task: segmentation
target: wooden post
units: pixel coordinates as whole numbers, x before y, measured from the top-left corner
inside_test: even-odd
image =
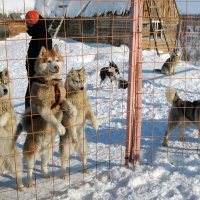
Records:
[[[139,35],[139,31],[141,31],[142,23],[142,17],[141,17],[139,21],[139,16],[140,16],[144,15],[142,11],[141,6],[143,7],[143,0],[131,0],[131,24],[130,35],[129,58],[129,64],[128,79],[129,85],[128,89],[127,112],[127,119],[126,142],[126,147],[125,166],[128,167],[128,163],[131,162],[137,163],[139,158],[139,152],[140,146],[139,148],[140,142],[137,140],[140,140],[141,128],[141,122],[139,126],[136,124],[141,116],[137,116],[141,111],[142,110],[137,108],[141,108],[141,82],[140,84],[141,78],[141,69],[139,69],[138,61],[141,59],[141,55],[138,55],[142,53],[141,49],[141,44],[138,44],[142,41],[141,37],[142,31]],[[141,23],[140,25],[138,24]]]

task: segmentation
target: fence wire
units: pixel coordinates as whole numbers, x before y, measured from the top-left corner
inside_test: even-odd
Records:
[[[98,0],[88,1],[83,0],[65,1],[35,1],[34,6],[23,0],[20,9],[16,8],[12,11],[12,5],[5,0],[1,0],[0,7],[0,117],[0,199],[47,199],[58,198],[66,194],[69,188],[77,189],[86,184],[93,184],[94,179],[100,180],[105,176],[112,177],[112,170],[116,167],[129,167],[137,163],[151,165],[160,162],[161,157],[166,159],[173,165],[181,165],[184,157],[193,154],[199,154],[199,135],[197,130],[199,122],[199,90],[199,14],[192,8],[200,6],[200,1],[191,2],[186,0],[158,0],[118,0],[102,1]],[[46,54],[46,49],[29,58],[27,54],[31,40],[37,43],[42,40],[46,42],[46,37],[31,38],[27,31],[26,13],[33,9],[38,10],[43,18],[39,19],[51,35],[54,53]],[[30,109],[25,110],[25,96],[28,83],[33,77],[26,69],[28,60],[37,59],[37,68],[32,85],[28,87],[30,94]],[[18,177],[22,173],[23,191],[16,190],[20,180],[16,180],[16,172]],[[167,102],[166,92],[175,95],[172,102]],[[61,131],[61,124],[66,127],[66,136],[60,136]],[[16,128],[23,128],[15,143]],[[74,129],[77,134],[77,140],[70,134]],[[64,116],[63,120],[59,117],[61,112]],[[70,153],[69,158],[62,152]],[[32,182],[28,175],[32,172]],[[65,108],[66,101],[69,107]],[[70,122],[71,116],[75,117]],[[51,68],[45,68],[51,64]],[[19,126],[23,121],[23,127]]]

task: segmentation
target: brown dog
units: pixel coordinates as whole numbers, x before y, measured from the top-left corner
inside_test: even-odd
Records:
[[[29,187],[33,186],[32,175],[33,170],[35,161],[41,155],[41,168],[45,178],[49,178],[48,169],[47,167],[48,161],[52,156],[54,144],[54,137],[57,132],[61,135],[65,135],[65,127],[61,123],[63,115],[63,110],[68,111],[68,117],[66,120],[69,125],[71,121],[74,126],[76,114],[76,109],[70,102],[66,100],[66,91],[60,77],[63,67],[63,59],[56,44],[53,49],[49,51],[43,47],[40,52],[35,64],[35,80],[32,85],[30,95],[31,93],[31,110],[27,110],[24,115],[22,119],[22,123],[18,126],[18,130],[16,133],[16,137],[20,134],[21,130],[21,124],[22,124],[24,130],[28,133],[24,144],[23,149],[24,156],[27,162],[27,166],[28,170],[27,175],[28,182],[27,186]],[[75,131],[75,128],[72,128],[71,131]],[[73,132],[72,135],[76,135]]]
[[[13,135],[15,131],[16,127],[16,119],[14,110],[11,101],[10,103],[11,85],[9,78],[9,75],[7,69],[6,69],[1,72],[0,73],[0,170],[5,171],[3,170],[8,171],[15,175],[17,180],[17,188],[19,191],[23,191],[22,175],[23,171],[22,164],[22,157],[18,149],[17,148],[15,141],[13,139]]]
[[[87,153],[87,145],[85,129],[86,125],[86,120],[89,120],[92,124],[95,130],[98,130],[98,125],[97,120],[93,113],[92,108],[89,101],[86,88],[86,78],[85,69],[84,67],[78,70],[71,69],[69,73],[67,74],[66,81],[65,85],[67,93],[67,100],[71,102],[75,106],[77,111],[77,115],[75,124],[76,130],[76,136],[73,137],[77,139],[74,142],[70,129],[74,127],[71,127],[68,123],[68,112],[64,112],[63,117],[63,124],[67,127],[67,131],[65,135],[60,136],[60,143],[59,148],[61,163],[61,178],[65,179],[66,173],[66,168],[69,160],[69,156],[76,151],[79,153],[82,159],[83,167],[83,172],[87,171],[86,170],[87,160],[86,161]]]

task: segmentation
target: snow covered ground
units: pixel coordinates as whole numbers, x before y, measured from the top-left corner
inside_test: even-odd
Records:
[[[190,127],[185,130],[187,140],[183,143],[178,141],[178,133],[176,130],[170,139],[170,148],[165,148],[161,145],[167,122],[167,118],[170,105],[166,102],[165,95],[166,88],[170,86],[176,88],[178,92],[183,99],[192,100],[200,99],[200,73],[199,68],[188,63],[182,62],[178,65],[176,75],[169,77],[156,73],[152,73],[152,69],[161,67],[163,62],[168,58],[169,54],[163,54],[159,57],[152,51],[143,51],[143,95],[142,99],[143,111],[143,115],[141,145],[141,164],[136,166],[130,166],[130,170],[124,167],[124,159],[126,132],[126,118],[127,90],[117,89],[112,94],[109,85],[103,89],[99,87],[99,80],[98,73],[100,68],[108,65],[109,61],[113,60],[119,67],[121,72],[121,76],[127,79],[128,73],[128,59],[129,51],[127,46],[114,47],[109,45],[99,44],[85,44],[71,40],[66,41],[54,39],[54,44],[58,44],[62,54],[65,59],[65,69],[62,76],[73,67],[77,70],[84,65],[86,68],[88,80],[88,93],[95,113],[98,119],[100,125],[97,134],[92,128],[89,122],[86,129],[88,142],[88,163],[89,173],[84,176],[81,172],[81,163],[78,155],[73,155],[70,161],[69,178],[65,180],[59,179],[60,167],[60,163],[57,148],[49,165],[50,172],[52,173],[52,178],[47,180],[42,177],[40,169],[40,161],[36,162],[34,177],[37,186],[30,189],[26,188],[24,192],[18,194],[15,189],[15,179],[7,173],[0,175],[0,200],[23,199],[67,199],[74,200],[83,199],[87,200],[92,199],[146,199],[179,200],[186,199],[195,200],[200,199],[200,162],[199,141],[195,127]],[[29,40],[28,34],[21,34],[17,36],[0,42],[0,69],[8,67],[13,83],[13,101],[15,110],[19,119],[24,109],[24,97],[27,84],[25,65],[25,58]],[[21,150],[24,141],[25,135],[21,135],[17,142]],[[26,185],[26,164],[24,160],[24,176],[23,180]],[[60,139],[56,136],[56,144]]]

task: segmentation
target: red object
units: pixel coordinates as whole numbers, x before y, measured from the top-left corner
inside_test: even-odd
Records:
[[[32,24],[33,25],[37,23],[39,19],[39,12],[36,10],[32,10],[27,12],[25,17],[26,21],[26,23]]]

